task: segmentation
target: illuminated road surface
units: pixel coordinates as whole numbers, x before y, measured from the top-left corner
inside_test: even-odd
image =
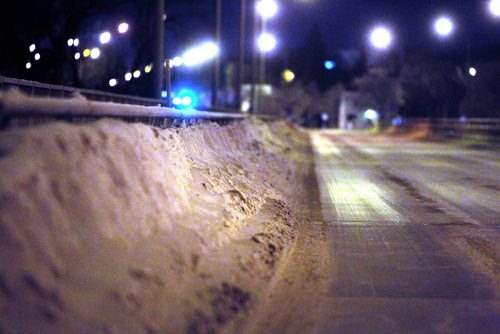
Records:
[[[314,149],[317,183],[309,186],[319,188],[315,201],[314,190],[309,200],[309,214],[315,221],[303,230],[283,272],[274,283],[261,318],[255,322],[252,332],[325,333],[500,333],[500,305],[498,297],[499,275],[500,223],[500,153],[460,149],[450,145],[416,143],[370,137],[366,135],[342,135],[337,132],[312,132],[311,138]]]

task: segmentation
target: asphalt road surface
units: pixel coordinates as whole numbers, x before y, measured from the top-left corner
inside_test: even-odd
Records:
[[[306,186],[310,191],[310,196],[304,199],[304,209],[311,219],[307,226],[302,226],[297,243],[273,282],[259,316],[246,328],[246,332],[287,333],[500,333],[499,273],[500,227],[500,151],[473,150],[449,144],[422,143],[358,134],[348,134],[330,131],[311,132],[316,175]]]

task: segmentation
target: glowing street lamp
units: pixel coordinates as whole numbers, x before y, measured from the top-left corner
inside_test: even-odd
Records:
[[[90,56],[92,59],[96,59],[99,58],[100,54],[100,52],[99,48],[93,48],[90,52]]]
[[[178,67],[182,65],[183,65],[183,58],[178,56],[177,56],[173,58],[171,63],[173,67]]]
[[[137,70],[136,69],[133,73],[133,77],[135,78],[139,78],[141,74],[141,71]]]
[[[282,78],[288,83],[292,82],[295,78],[295,74],[291,70],[287,69],[282,73]]]
[[[476,76],[477,72],[476,68],[472,67],[470,67],[469,70],[469,75],[473,77]]]
[[[387,49],[391,46],[393,39],[393,37],[391,32],[388,28],[381,26],[373,29],[370,34],[370,41],[373,47],[383,50]]]
[[[127,72],[124,77],[126,81],[130,81],[132,78],[132,73],[128,72]]]
[[[492,15],[497,18],[500,18],[500,0],[491,0],[489,3],[489,10]]]
[[[32,66],[33,65],[29,62],[27,62],[26,65],[26,69],[30,69]]]
[[[39,53],[36,53],[34,57],[34,58],[37,62],[41,57]]]
[[[81,56],[81,55],[78,51],[76,54],[75,52],[74,58],[75,60],[79,60]]]
[[[261,53],[267,53],[275,49],[277,43],[276,39],[272,34],[264,32],[259,37],[257,41],[257,44]]]
[[[29,51],[32,52],[34,52],[36,48],[36,45],[35,44],[31,44],[29,47]]]
[[[118,82],[117,79],[113,79],[115,78],[109,80],[109,86],[112,87],[116,86]]]
[[[123,34],[127,32],[129,28],[129,27],[128,23],[124,22],[123,22],[118,25],[118,32],[121,34]]]
[[[107,31],[100,34],[99,40],[101,44],[106,44],[110,42],[111,40],[111,36],[110,32],[107,32]]]
[[[276,14],[278,10],[278,6],[276,1],[274,0],[259,0],[256,5],[256,9],[259,14],[262,18],[267,19],[272,17]]]
[[[79,39],[77,38],[76,37],[73,41],[73,46],[76,47],[79,45]]]
[[[454,24],[451,18],[444,16],[442,16],[435,20],[434,25],[434,30],[437,35],[441,37],[447,37],[451,35],[453,33],[454,29]]]
[[[187,67],[193,67],[214,59],[219,53],[219,47],[215,43],[211,42],[206,42],[198,46],[190,49],[185,52],[182,57],[182,63]]]

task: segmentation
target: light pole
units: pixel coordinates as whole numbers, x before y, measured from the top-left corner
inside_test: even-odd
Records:
[[[220,54],[218,54],[215,60],[214,67],[214,81],[212,91],[212,107],[215,108],[219,106],[218,94],[220,83],[220,71],[221,63]],[[222,0],[216,0],[216,18],[215,37],[215,41],[216,45],[221,45],[221,6]]]
[[[239,112],[241,111],[242,101],[241,87],[244,80],[245,52],[245,42],[246,30],[247,8],[247,0],[241,0],[240,19],[240,23],[239,56],[237,73],[236,88],[236,104]]]
[[[259,54],[258,60],[259,62],[257,69],[256,59],[254,57],[252,87],[253,103],[253,107],[252,109],[254,113],[258,113],[262,92],[262,88],[265,78],[265,54],[273,50],[276,45],[276,38],[267,32],[267,20],[272,17],[275,16],[278,10],[278,3],[274,0],[258,0],[255,4],[255,9],[256,13],[255,18],[254,34],[255,48],[258,48]],[[259,22],[258,24],[260,18],[260,33],[258,38],[256,38]],[[258,69],[258,74],[259,90],[255,87],[257,79],[257,71]]]
[[[156,8],[154,8],[154,16],[156,20],[155,31],[155,54],[153,66],[154,74],[153,90],[155,99],[156,98],[161,100],[162,92],[163,64],[164,60],[164,32],[163,28],[164,20],[164,0],[156,0]]]

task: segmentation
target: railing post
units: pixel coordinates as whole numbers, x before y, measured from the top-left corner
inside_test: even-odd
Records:
[[[171,61],[172,60],[168,59],[166,61],[166,82],[167,102],[167,107],[171,108]]]

